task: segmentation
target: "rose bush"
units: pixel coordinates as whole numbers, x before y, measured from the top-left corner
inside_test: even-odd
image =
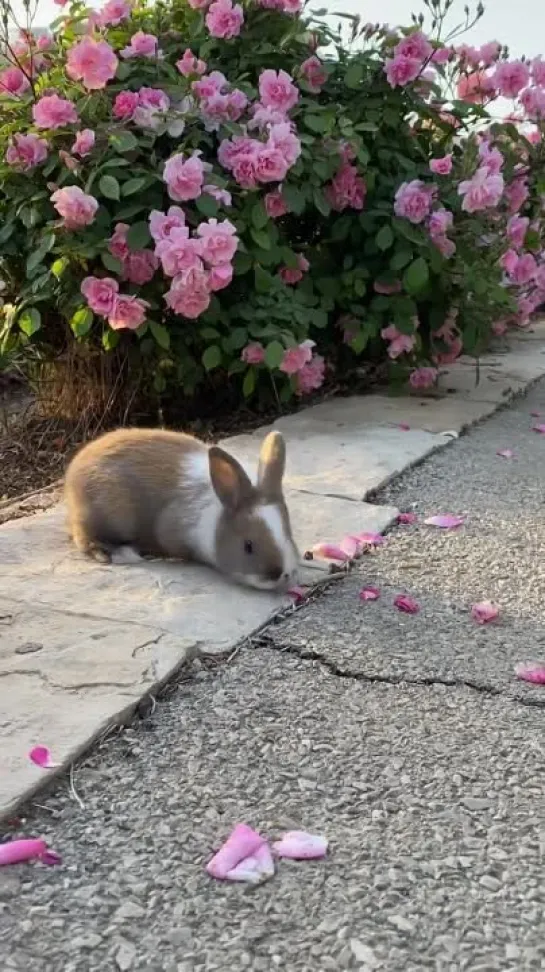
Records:
[[[0,277],[2,281],[2,351],[21,347],[52,360],[74,341],[108,354],[127,348],[157,392],[194,393],[210,373],[239,384],[247,399],[265,389],[283,400],[319,389],[329,367],[364,354],[387,355],[395,378],[419,390],[435,383],[438,368],[465,351],[476,356],[486,348],[491,334],[528,323],[531,312],[545,300],[545,256],[541,249],[545,177],[542,135],[545,116],[545,62],[512,61],[497,42],[474,49],[441,35],[445,11],[434,1],[429,33],[418,20],[407,30],[353,23],[349,50],[322,20],[304,18],[298,0],[170,0],[150,6],[140,0],[109,0],[97,14],[75,0],[46,36],[35,37],[28,29],[7,43],[0,79]],[[498,96],[514,99],[512,116],[500,122],[492,116]]]

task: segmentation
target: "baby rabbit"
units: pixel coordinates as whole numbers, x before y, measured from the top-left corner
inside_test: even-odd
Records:
[[[239,583],[263,590],[286,589],[296,578],[300,557],[291,532],[289,516],[281,487],[285,466],[285,442],[279,431],[270,432],[262,443],[255,486],[237,460],[218,446],[210,447],[189,435],[165,430],[122,429],[106,434],[83,447],[69,464],[64,482],[70,535],[79,550],[106,564],[114,555],[133,562],[146,554],[168,558],[185,559],[207,563]]]

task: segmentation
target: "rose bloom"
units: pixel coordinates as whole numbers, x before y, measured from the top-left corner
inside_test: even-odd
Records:
[[[176,62],[176,67],[181,74],[185,77],[190,77],[194,75],[202,75],[206,72],[207,66],[205,62],[194,55],[190,49],[186,49],[182,58]]]
[[[431,367],[421,367],[412,371],[409,377],[409,382],[412,388],[416,390],[424,390],[433,387],[437,381],[438,373],[437,368]]]
[[[269,136],[267,144],[267,148],[271,147],[278,150],[284,158],[286,163],[289,167],[293,166],[298,159],[301,153],[301,143],[299,139],[292,130],[292,126],[290,122],[286,121],[281,123],[271,124],[269,128]]]
[[[431,213],[428,224],[428,228],[429,232],[432,237],[445,235],[453,223],[453,214],[449,211],[442,207]]]
[[[356,167],[345,163],[339,169],[330,184],[326,187],[325,194],[329,203],[334,210],[340,212],[347,208],[358,210],[363,209],[367,190],[365,182],[359,175]]]
[[[147,302],[137,297],[125,295],[118,295],[115,299],[113,308],[108,317],[108,323],[113,330],[124,329],[136,330],[143,324],[146,318],[146,311],[149,306]]]
[[[271,219],[276,219],[281,217],[288,213],[289,209],[282,195],[281,188],[280,186],[279,188],[266,194],[264,198],[264,203],[267,214]]]
[[[520,96],[520,101],[525,111],[528,118],[533,121],[539,121],[545,118],[545,89],[537,87],[525,89]]]
[[[420,180],[411,180],[413,181],[403,183],[398,189],[395,195],[394,212],[398,217],[405,218],[415,224],[421,223],[427,216],[430,210],[432,199],[432,195],[429,188],[424,185]]]
[[[394,50],[394,57],[400,57],[417,58],[423,61],[431,57],[433,50],[432,46],[421,31],[417,31],[409,34],[400,41],[396,46]]]
[[[387,351],[388,355],[391,359],[395,359],[404,353],[408,353],[413,349],[416,339],[413,335],[406,335],[399,332],[396,326],[392,324],[381,330],[381,335],[383,339],[390,342]]]
[[[124,20],[128,19],[131,14],[131,5],[125,0],[108,0],[99,13],[100,26],[118,26]]]
[[[510,277],[512,282],[520,286],[527,284],[534,279],[537,271],[537,265],[534,256],[529,252],[518,257],[517,261],[510,273]]]
[[[495,92],[493,79],[486,75],[484,71],[476,71],[468,75],[463,75],[459,80],[457,84],[457,94],[460,99],[472,104],[481,104],[490,96]]]
[[[238,4],[234,5],[230,0],[214,0],[209,9],[205,19],[206,25],[212,37],[224,39],[230,39],[239,35],[244,21],[243,8]]]
[[[108,242],[108,248],[111,254],[117,259],[123,262],[128,255],[129,251],[129,247],[127,241],[127,234],[129,229],[129,225],[124,223],[117,223],[115,226],[113,235]]]
[[[138,57],[151,58],[155,58],[158,53],[158,41],[156,36],[139,31],[131,37],[129,46],[125,47],[120,51],[120,55],[126,59]]]
[[[259,183],[280,182],[285,178],[289,167],[282,153],[277,148],[264,146],[258,153],[255,159],[254,166],[255,178]]]
[[[204,178],[204,167],[202,162],[196,154],[187,159],[181,153],[173,156],[166,162],[163,175],[171,198],[176,201],[186,201],[198,198],[201,194]]]
[[[513,247],[520,249],[524,244],[525,237],[528,230],[530,221],[528,217],[522,217],[515,215],[509,219],[507,226],[507,235],[509,240]]]
[[[510,275],[512,274],[518,262],[518,255],[515,249],[509,249],[500,257],[499,263],[503,270]]]
[[[172,228],[169,236],[156,244],[155,252],[161,261],[165,275],[174,277],[184,271],[197,267],[202,267],[201,255],[202,247],[201,241],[190,237],[188,226]]]
[[[173,229],[178,228],[183,228],[185,225],[185,212],[179,207],[171,205],[166,214],[156,210],[151,211],[149,218],[150,234],[156,243],[169,238]]]
[[[230,263],[235,255],[239,242],[236,229],[228,220],[224,220],[220,223],[214,218],[210,218],[207,222],[203,222],[198,226],[196,231],[202,242],[201,253],[203,260],[211,266]]]
[[[534,84],[541,87],[545,87],[545,62],[540,58],[536,58],[531,62],[532,77]]]
[[[96,41],[90,38],[86,37],[71,48],[68,53],[66,65],[66,73],[72,80],[80,80],[85,88],[89,90],[96,90],[103,89],[116,73],[118,60],[111,46],[105,41]]]
[[[19,97],[27,91],[30,87],[30,82],[22,70],[18,67],[12,66],[0,73],[0,94],[7,95],[14,97]]]
[[[420,59],[405,57],[395,57],[392,59],[386,59],[384,68],[388,82],[392,88],[399,86],[405,86],[416,79],[422,70],[422,64]]]
[[[210,293],[207,274],[202,268],[196,267],[184,271],[173,279],[169,290],[165,295],[165,302],[175,313],[180,314],[189,319],[196,319],[207,310],[210,303]]]
[[[504,190],[504,181],[501,174],[490,175],[485,168],[480,167],[470,181],[466,180],[458,185],[458,194],[463,195],[462,210],[471,213],[490,208],[495,208],[500,200]]]
[[[118,282],[115,279],[107,277],[101,278],[91,276],[85,278],[81,284],[80,290],[91,310],[98,315],[106,317],[113,311],[115,301],[119,288]]]
[[[114,118],[127,120],[131,118],[139,104],[139,95],[135,92],[125,91],[119,93],[114,100],[113,109]]]
[[[282,70],[277,72],[271,69],[266,69],[259,75],[259,88],[260,100],[264,107],[283,112],[285,114],[293,108],[299,99],[299,92],[288,73]]]
[[[450,259],[456,251],[456,244],[446,236],[442,235],[436,235],[432,237],[434,244],[445,259]]]
[[[496,87],[501,95],[506,98],[515,98],[524,87],[529,83],[530,77],[530,70],[528,65],[521,61],[513,61],[511,62],[503,62],[497,65],[494,77],[494,82]]]
[[[257,341],[246,346],[241,353],[241,360],[248,364],[253,364],[255,365],[263,363],[265,359],[265,352],[263,346]]]
[[[208,276],[208,286],[211,292],[216,292],[225,288],[232,282],[233,274],[233,268],[232,264],[221,264],[210,268]]]
[[[83,157],[89,154],[94,146],[95,142],[95,133],[89,129],[85,129],[77,133],[76,138],[71,150],[73,154]]]
[[[43,96],[35,103],[32,109],[33,121],[38,128],[51,129],[60,128],[78,122],[78,115],[75,106],[69,101],[60,97],[56,94]]]
[[[227,79],[220,71],[214,71],[209,74],[192,83],[191,88],[195,95],[200,98],[210,98],[214,95],[223,91],[228,85]]]
[[[529,191],[526,179],[523,177],[516,177],[505,189],[505,197],[508,203],[509,213],[513,214],[519,211],[522,206],[529,196]]]
[[[447,175],[451,173],[452,169],[452,154],[449,154],[441,158],[432,159],[429,166],[432,173],[442,175]]]
[[[291,375],[295,374],[299,371],[312,360],[312,350],[314,346],[314,341],[306,340],[297,346],[286,349],[281,363],[278,369],[286,374]]]
[[[75,230],[91,224],[94,220],[99,203],[93,196],[86,194],[77,186],[69,186],[55,191],[51,196],[51,201],[63,220],[63,226],[67,229]]]
[[[313,93],[320,93],[322,86],[326,83],[328,76],[327,72],[319,58],[315,56],[311,56],[302,63],[300,67],[300,73],[307,83],[309,90]]]
[[[14,135],[13,140],[6,152],[6,160],[8,164],[23,171],[27,171],[44,161],[47,158],[49,149],[48,144],[45,140],[41,139],[35,134],[29,134],[27,135]]]
[[[296,374],[296,395],[308,394],[315,390],[319,389],[323,383],[325,375],[325,360],[319,355],[314,355],[310,362],[306,363]]]
[[[153,277],[159,265],[158,257],[151,250],[145,249],[140,250],[129,251],[123,262],[123,279],[137,285],[141,286],[149,282]]]
[[[482,167],[491,175],[499,174],[504,164],[504,158],[500,151],[495,147],[491,147],[487,141],[483,140],[479,147],[479,155]]]

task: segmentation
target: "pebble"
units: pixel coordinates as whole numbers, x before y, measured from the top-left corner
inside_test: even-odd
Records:
[[[469,797],[465,797],[461,802],[467,809],[475,811],[490,809],[493,805],[493,801],[485,798]]]
[[[487,889],[493,892],[499,891],[502,887],[502,883],[499,879],[494,877],[491,875],[483,875],[479,880],[480,884]]]
[[[117,950],[115,957],[116,966],[120,969],[120,972],[128,972],[133,966],[136,956],[136,949],[134,945],[128,941],[124,941]]]
[[[381,963],[372,949],[358,939],[352,938],[350,941],[350,948],[356,960],[361,963],[365,963],[369,969],[373,969],[378,968]]]

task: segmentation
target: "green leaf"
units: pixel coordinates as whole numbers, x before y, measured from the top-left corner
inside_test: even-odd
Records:
[[[220,334],[218,330],[214,328],[210,327],[205,327],[200,330],[200,336],[205,340],[214,340],[220,338]]]
[[[208,218],[211,218],[216,216],[218,212],[218,202],[210,195],[203,193],[196,201],[196,207],[202,214]]]
[[[130,63],[122,61],[118,63],[116,74],[117,78],[122,81],[126,80],[130,75],[132,71],[132,66]]]
[[[149,329],[157,344],[164,350],[169,350],[170,346],[170,335],[167,329],[161,324],[152,320],[149,320]]]
[[[412,251],[407,249],[400,249],[395,252],[390,261],[390,268],[395,272],[399,271],[405,267],[411,260],[413,256]]]
[[[250,230],[251,235],[255,243],[261,248],[265,250],[271,250],[271,240],[269,234],[264,230],[259,230],[254,227],[251,227]]]
[[[246,327],[236,327],[231,332],[229,336],[230,347],[234,350],[240,350],[246,345],[248,338],[248,332]]]
[[[346,72],[344,78],[344,82],[349,89],[357,89],[362,81],[364,73],[364,68],[362,62],[356,62],[351,65]]]
[[[70,263],[67,257],[62,257],[55,260],[51,266],[50,271],[58,281]]]
[[[148,222],[140,221],[131,226],[127,233],[127,242],[131,250],[139,250],[145,247],[151,238]]]
[[[107,251],[102,253],[101,253],[100,257],[103,264],[106,269],[113,273],[117,275],[121,275],[122,271],[122,265],[120,261],[113,257],[113,255]]]
[[[99,182],[99,188],[102,194],[107,198],[113,200],[120,200],[120,188],[118,180],[114,177],[110,175],[103,175]]]
[[[328,323],[328,317],[327,313],[323,310],[319,309],[314,309],[312,312],[312,325],[317,328],[322,329],[326,328]]]
[[[293,214],[300,215],[304,211],[306,204],[305,194],[299,189],[294,186],[283,184],[282,191],[282,196],[290,210]]]
[[[253,260],[250,254],[239,252],[235,255],[234,264],[234,270],[235,276],[240,276],[246,274],[251,268]]]
[[[142,176],[129,179],[123,184],[121,192],[124,197],[132,195],[144,189],[148,182],[148,176]]]
[[[322,134],[330,130],[331,126],[331,116],[306,114],[304,117],[304,123],[309,130],[318,134]]]
[[[394,235],[390,226],[387,224],[380,229],[375,238],[375,242],[378,248],[382,251],[389,249],[392,245],[394,241]]]
[[[427,285],[429,278],[429,270],[426,262],[421,256],[410,264],[404,274],[403,279],[403,284],[406,291],[411,294],[415,294],[421,291]]]
[[[253,207],[251,213],[251,218],[253,226],[258,230],[263,229],[267,224],[269,220],[266,210],[262,202],[258,202]]]
[[[313,188],[313,200],[316,207],[321,214],[326,217],[331,213],[331,208],[322,190],[318,188]]]
[[[79,338],[84,337],[91,329],[94,318],[92,311],[88,307],[82,306],[75,312],[70,321],[70,327],[76,337]]]
[[[8,241],[14,230],[16,224],[12,223],[6,223],[0,231],[0,245],[1,245]]]
[[[209,371],[217,367],[221,363],[222,357],[222,353],[220,347],[216,345],[212,345],[205,350],[202,356],[202,363],[206,370]]]
[[[110,351],[116,348],[119,342],[120,338],[120,332],[109,329],[104,331],[102,338],[102,345],[106,351]]]
[[[32,336],[41,328],[41,316],[40,311],[36,308],[32,307],[26,309],[19,315],[18,324],[21,331],[28,337]]]
[[[393,225],[397,233],[409,241],[420,245],[425,242],[423,232],[406,220],[400,218],[393,220]]]
[[[255,389],[256,383],[256,371],[254,367],[250,367],[246,372],[244,379],[242,388],[243,394],[245,398],[249,398],[253,393]]]
[[[270,369],[274,369],[278,368],[282,361],[285,349],[279,341],[275,340],[268,344],[265,350],[265,363]]]
[[[133,151],[138,148],[138,141],[136,137],[133,133],[127,131],[113,134],[110,136],[109,141],[115,151],[121,154],[126,152]]]
[[[55,244],[55,233],[48,233],[42,240],[39,246],[28,257],[26,265],[26,271],[28,276],[32,276],[33,272],[41,263],[43,259]]]
[[[273,276],[259,265],[256,265],[254,270],[255,280],[255,285],[257,293],[264,294],[269,292],[272,288],[274,284],[274,280]]]

